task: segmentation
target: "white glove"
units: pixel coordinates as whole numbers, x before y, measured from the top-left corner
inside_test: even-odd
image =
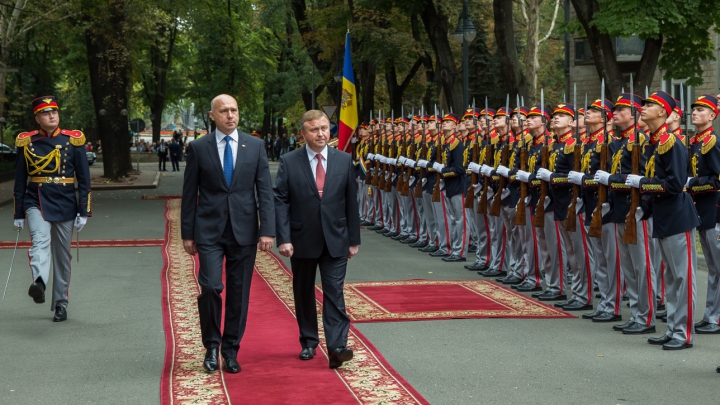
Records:
[[[416,164],[416,162],[415,161],[410,159],[406,159],[404,163],[407,166],[411,168],[414,168]]]
[[[397,159],[390,159],[389,157],[388,162],[388,164],[393,165],[397,165]]]
[[[374,160],[375,154],[371,153],[370,152],[367,156],[367,159],[370,160]]]
[[[506,178],[510,177],[509,176],[509,170],[507,167],[500,165],[496,170],[497,173]]]
[[[379,161],[381,162],[383,157],[381,154],[377,154],[375,155],[374,156],[374,160]]]
[[[571,183],[582,186],[582,181],[584,176],[583,173],[578,172],[574,171],[570,171],[568,174],[568,179]]]
[[[581,210],[584,204],[584,200],[581,198],[577,198],[576,201],[576,207],[575,205],[576,210],[576,214],[578,214]]]
[[[410,187],[412,187],[416,180],[416,178],[414,177],[410,177],[408,185]]]
[[[551,201],[550,197],[545,197],[544,204],[544,208],[547,209],[547,208],[551,202]]]
[[[476,184],[472,184],[473,189],[476,191],[478,191],[482,189],[483,185],[482,183],[478,183]]]
[[[404,164],[408,159],[406,157],[402,156],[397,160],[400,164]]]
[[[716,224],[715,228],[716,232],[720,232],[720,223],[716,223]]]
[[[440,173],[445,166],[443,164],[435,162],[434,164],[433,162],[433,168],[434,168],[436,172]]]
[[[15,219],[13,223],[14,229],[15,227],[18,231],[23,229],[24,228],[25,220],[23,219]]]
[[[527,183],[529,180],[530,173],[520,170],[518,170],[516,174],[516,178],[521,181],[525,183]]]
[[[641,220],[644,214],[644,210],[640,207],[637,207],[635,215],[636,222]]]
[[[493,176],[492,175],[493,167],[483,164],[481,167],[481,172],[484,176],[489,177]]]
[[[595,174],[594,179],[595,181],[600,183],[604,185],[608,185],[608,180],[610,175],[609,173],[602,170],[598,170]]]
[[[688,187],[693,178],[694,177],[688,177],[686,182],[685,187]]]
[[[427,178],[423,178],[422,180],[422,184],[423,188],[425,186],[427,182]]]
[[[428,161],[421,159],[419,161],[418,159],[417,165],[424,168],[427,168]]]
[[[441,179],[440,182],[440,190],[444,190],[445,183],[444,179]]]
[[[77,232],[80,232],[86,224],[87,222],[87,217],[85,216],[77,216],[75,220],[75,221],[74,225],[77,230]]]
[[[536,176],[543,180],[549,182],[552,174],[553,173],[548,170],[543,168],[539,168]]]
[[[385,177],[386,181],[390,179],[390,173],[388,170],[385,174]]]
[[[392,175],[392,180],[390,181],[394,182],[397,179],[398,175],[394,173]]]
[[[603,203],[601,207],[601,213],[603,217],[610,211],[610,207],[609,203]]]
[[[531,199],[531,197],[530,196],[526,196],[525,198],[525,202],[526,206],[530,203]]]
[[[504,199],[508,197],[511,193],[507,188],[504,188],[502,192],[501,193],[501,199]]]
[[[474,173],[479,174],[481,169],[481,166],[473,162],[470,162],[467,169]]]
[[[488,188],[487,192],[486,190],[487,198],[488,200],[492,199],[495,194],[495,192],[492,188]]]
[[[625,184],[630,187],[639,188],[640,186],[640,181],[643,177],[643,176],[636,175],[630,174],[628,175],[627,175]]]

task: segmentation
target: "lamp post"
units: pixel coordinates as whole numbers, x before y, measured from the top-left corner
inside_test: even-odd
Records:
[[[469,85],[468,70],[469,70],[468,63],[469,55],[468,44],[474,40],[476,36],[476,30],[472,22],[470,14],[468,10],[468,0],[463,0],[463,9],[460,15],[457,27],[453,35],[455,42],[463,44],[463,108],[467,108],[468,104],[468,89]]]

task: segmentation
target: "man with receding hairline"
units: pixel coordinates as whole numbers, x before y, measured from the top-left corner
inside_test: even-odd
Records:
[[[257,249],[265,251],[271,248],[275,231],[270,173],[263,141],[237,130],[239,115],[237,103],[233,97],[222,94],[213,99],[209,115],[216,125],[215,131],[187,145],[187,162],[184,177],[181,214],[183,247],[189,255],[198,254],[200,266],[198,277],[201,293],[198,298],[198,306],[202,338],[206,353],[203,366],[210,373],[218,369],[218,351],[221,346],[226,372],[239,373],[241,368],[236,358],[245,328],[251,280]],[[225,279],[228,289],[226,293],[224,331],[220,330],[222,309],[223,273],[223,260],[225,264]]]

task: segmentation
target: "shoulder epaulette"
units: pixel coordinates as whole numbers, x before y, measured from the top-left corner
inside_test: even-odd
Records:
[[[574,152],[575,144],[573,143],[571,144],[566,144],[564,150],[564,152],[567,156],[567,154],[571,154]]]
[[[70,143],[75,146],[84,146],[86,142],[86,138],[84,134],[80,131],[74,130],[62,130],[61,133],[70,137]]]
[[[708,134],[710,135],[706,136],[701,147],[701,153],[704,154],[708,153],[715,145],[716,141],[716,136],[713,134]]]
[[[31,140],[32,136],[36,135],[40,131],[36,130],[35,131],[25,132],[19,134],[16,139],[15,146],[18,147],[23,147],[29,144]]]
[[[665,132],[667,133],[660,135],[660,137],[657,149],[659,154],[663,154],[667,152],[671,149],[675,142],[677,138],[674,134]]]
[[[460,143],[460,141],[456,138],[454,138],[450,143],[449,150],[451,151],[455,149]]]

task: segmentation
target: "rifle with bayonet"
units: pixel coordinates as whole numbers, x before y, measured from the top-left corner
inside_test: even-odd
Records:
[[[382,145],[382,152],[381,154],[386,160],[388,155],[388,147],[387,132],[385,128],[385,117],[381,117],[381,125],[380,125]],[[386,177],[387,167],[387,163],[382,163],[382,166],[379,172],[378,190],[385,191]]]
[[[545,200],[548,195],[548,183],[541,179],[540,188],[540,195],[534,219],[533,226],[541,228],[544,227],[545,221],[544,222],[545,212]],[[548,137],[546,134],[546,124],[544,100],[544,93],[542,88],[541,90],[541,102],[540,106],[541,110],[541,120],[543,124],[543,145],[541,151],[541,168],[548,169],[549,152],[548,143]]]
[[[398,157],[402,156],[406,156],[409,147],[407,143],[407,136],[404,119],[404,106],[401,106],[401,123],[398,125],[403,126],[397,131],[401,133],[401,138],[398,143],[399,147]],[[404,175],[405,169],[400,169],[398,176],[398,180],[395,188],[397,192],[402,194],[402,190],[405,182]]]
[[[409,144],[406,148],[407,154],[406,158],[411,160],[415,160],[416,148],[414,140],[415,135],[414,128],[415,130],[414,110],[414,106],[412,112],[412,117],[410,123],[409,134],[406,133],[405,137],[409,139]],[[413,175],[414,168],[408,166],[405,171],[407,178],[404,182],[401,192],[401,195],[405,196],[409,196],[409,188],[410,180]]]
[[[472,114],[474,125],[474,132],[473,137],[472,156],[471,158],[473,163],[477,163],[478,159],[479,151],[479,145],[480,139],[478,138],[477,123],[477,119],[475,115],[475,100],[473,97]],[[478,174],[474,172],[471,172],[471,183],[467,191],[464,207],[472,209],[474,206],[474,187],[478,182]]]
[[[607,202],[607,186],[598,182],[598,189],[597,193],[598,197],[597,205],[592,215],[591,224],[588,234],[589,236],[598,238],[601,237],[602,231],[602,205]],[[608,157],[609,141],[607,131],[607,116],[605,108],[605,92],[604,77],[601,83],[601,111],[603,118],[603,134],[604,138],[601,145],[599,170],[608,171]]]
[[[374,133],[374,126],[372,118],[372,111],[370,111],[370,134],[368,142],[368,153],[374,154],[375,150],[374,149],[375,144],[374,141],[375,134]],[[365,180],[365,185],[372,185],[372,178],[374,174],[371,168],[368,164]],[[374,159],[371,163],[374,169]],[[365,156],[360,158],[365,159]]]
[[[427,153],[427,148],[425,127],[424,112],[424,106],[422,106],[420,114],[421,120],[422,142],[421,146],[421,150],[418,161],[422,159],[426,159]],[[423,186],[423,181],[426,176],[426,168],[419,167],[419,177],[417,183],[415,187],[414,196],[417,198],[422,198]]]
[[[437,108],[435,106],[435,117],[437,128],[436,151],[436,162],[441,164],[442,160],[442,148],[444,140],[444,136],[442,135],[441,120],[438,119]],[[432,202],[440,202],[440,181],[442,177],[442,173],[436,172],[436,180],[434,186],[432,197]]]
[[[637,224],[635,216],[638,207],[640,207],[640,196],[639,189],[631,187],[630,194],[630,207],[626,217],[625,229],[622,238],[622,243],[627,244],[637,244]],[[631,174],[639,175],[640,157],[640,150],[639,135],[637,131],[637,113],[633,98],[634,90],[632,74],[630,75],[630,107],[633,118],[633,147],[631,153]]]
[[[485,103],[485,111],[486,133],[485,158],[484,164],[488,166],[492,166],[492,159],[494,156],[494,148],[492,144],[490,135],[491,131],[490,121],[488,115],[488,101],[486,96]],[[477,213],[482,214],[487,214],[487,192],[489,189],[491,184],[491,180],[490,176],[484,176],[484,183],[477,209]]]
[[[511,126],[510,119],[511,114],[509,108],[509,94],[507,94],[506,99],[506,136],[507,140],[502,147],[500,162],[500,165],[507,166],[509,157],[509,148],[510,142],[509,135]],[[489,214],[496,217],[500,215],[502,194],[506,187],[508,179],[500,175],[497,192],[494,198]]]
[[[394,110],[391,110],[391,127],[389,144],[388,159],[396,159],[397,143],[395,138],[394,129]],[[396,164],[388,164],[388,179],[386,180],[385,189],[386,192],[390,192],[392,188],[392,181],[395,174],[395,168]]]
[[[520,98],[518,94],[517,99],[517,118],[519,129],[520,146],[518,154],[519,156],[519,167],[521,171],[527,171],[527,164],[528,160],[527,151],[527,146],[525,143],[525,135],[523,127]],[[525,201],[528,194],[528,184],[520,181],[520,197],[517,203],[516,208],[515,224],[523,226],[526,225],[526,205]]]
[[[581,168],[582,151],[583,147],[580,137],[578,110],[576,102],[576,95],[577,87],[574,83],[573,104],[575,111],[575,144],[573,152],[573,171],[580,172]],[[577,220],[576,207],[577,201],[581,196],[581,189],[580,185],[573,184],[572,189],[572,196],[566,217],[566,229],[570,232],[575,232],[577,227]]]

